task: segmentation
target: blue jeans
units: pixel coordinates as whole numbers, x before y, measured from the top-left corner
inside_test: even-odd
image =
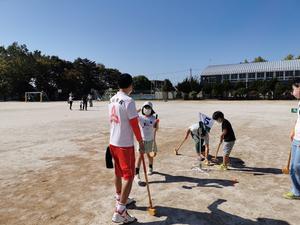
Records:
[[[292,188],[291,192],[296,196],[300,196],[300,141],[296,140],[293,140],[292,145],[291,163],[290,174],[292,184]]]

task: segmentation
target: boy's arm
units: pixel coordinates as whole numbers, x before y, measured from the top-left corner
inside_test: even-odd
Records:
[[[140,142],[142,141],[142,137],[139,125],[138,117],[136,117],[130,120],[129,121],[132,128],[132,129],[137,141]]]
[[[177,154],[179,149],[187,139],[190,133],[191,133],[190,129],[189,128],[186,132],[186,135],[180,144],[176,149],[175,147],[176,156]]]
[[[135,136],[137,141],[138,141],[139,145],[139,148],[141,152],[144,152],[144,144],[141,133],[139,125],[138,117],[136,117],[134,118],[129,121]]]
[[[156,134],[159,128],[159,119],[157,119],[154,125],[154,142],[156,139]]]
[[[191,132],[189,128],[186,132],[186,137],[185,135],[184,141],[185,139],[186,141],[189,136]]]
[[[290,137],[291,141],[293,141],[295,134],[295,129],[296,123],[295,126],[293,128],[290,133]]]
[[[226,134],[227,134],[227,129],[224,129],[220,137],[220,143],[222,143]]]

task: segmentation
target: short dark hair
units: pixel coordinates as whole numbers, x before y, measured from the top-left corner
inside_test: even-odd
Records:
[[[292,86],[297,87],[297,88],[300,87],[300,79],[299,78],[295,78],[297,79],[294,79]]]
[[[130,87],[131,84],[132,86],[133,81],[132,76],[130,74],[124,73],[125,74],[121,74],[118,80],[118,84],[119,88],[124,89]]]
[[[215,112],[214,112],[212,117],[213,117],[214,120],[223,119],[224,119],[224,115],[221,111],[217,111]]]
[[[144,105],[142,108],[141,113],[142,111],[142,115],[145,115],[143,109],[146,108],[150,107],[151,109],[151,117],[154,113],[155,115],[155,112],[150,105]]]
[[[299,88],[300,87],[300,83],[293,83],[293,85],[292,86],[296,88]]]

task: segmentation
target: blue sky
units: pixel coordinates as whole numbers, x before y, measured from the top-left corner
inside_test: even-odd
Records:
[[[0,45],[6,46],[15,41],[27,45],[30,50],[38,49],[46,54],[58,56],[71,61],[78,57],[87,58],[92,60],[134,75],[145,74],[154,79],[168,78],[175,82],[182,80],[189,72],[189,68],[193,68],[193,75],[199,74],[207,65],[216,64],[239,63],[246,58],[251,60],[258,55],[270,60],[280,60],[289,53],[300,55],[300,1],[294,0],[162,0],[109,0],[105,1],[83,0],[0,0]]]

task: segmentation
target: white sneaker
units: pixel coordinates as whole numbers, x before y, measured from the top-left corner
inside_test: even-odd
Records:
[[[149,175],[153,175],[153,168],[149,168],[149,170],[147,174]]]
[[[129,215],[126,209],[121,213],[116,211],[115,211],[112,218],[112,222],[117,223],[121,223],[126,224],[131,223],[136,221],[138,220],[134,217]]]

